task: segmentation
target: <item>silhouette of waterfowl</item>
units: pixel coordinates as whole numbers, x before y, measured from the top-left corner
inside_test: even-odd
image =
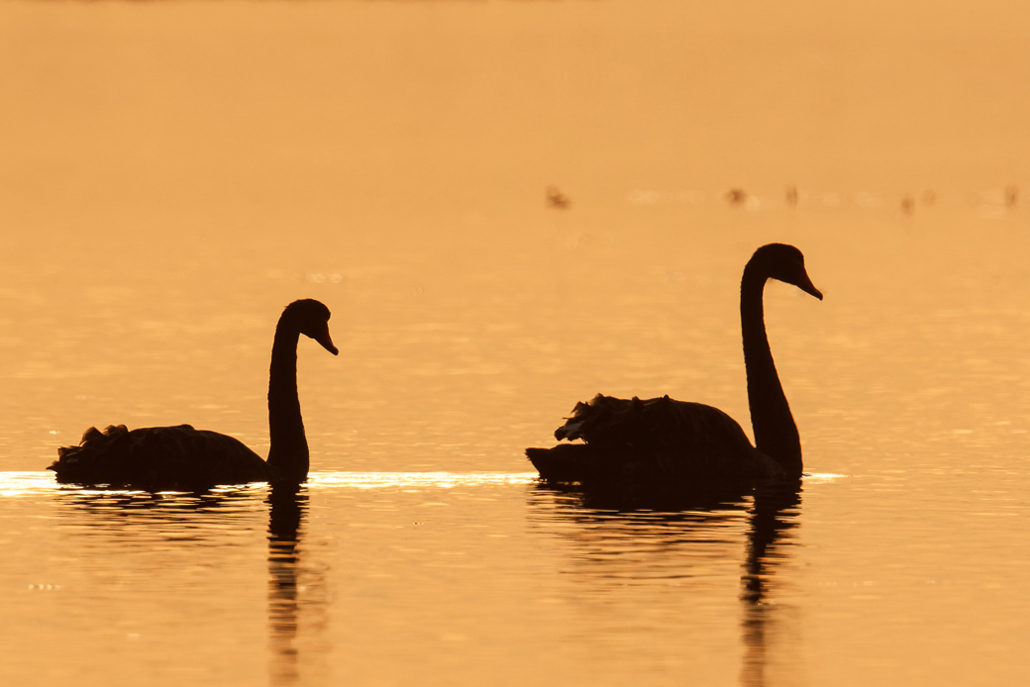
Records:
[[[85,432],[80,446],[58,448],[59,459],[47,468],[55,471],[59,482],[92,485],[132,486],[147,489],[175,487],[197,489],[218,485],[265,481],[280,483],[300,483],[306,479],[309,467],[309,453],[298,399],[296,354],[300,333],[310,337],[334,355],[339,354],[331,339],[328,326],[331,311],[319,301],[307,299],[293,302],[286,307],[277,324],[272,351],[268,394],[270,446],[267,462],[235,438],[214,432],[195,429],[189,425],[128,429],[123,425],[107,427],[102,433],[93,426]]]
[[[701,492],[752,485],[764,479],[797,479],[802,473],[802,459],[799,435],[773,361],[764,324],[763,293],[766,280],[774,279],[794,285],[821,300],[823,296],[807,276],[802,253],[791,245],[771,244],[758,248],[745,267],[741,284],[740,312],[750,411],[755,439],[754,447],[738,423],[722,411],[700,403],[676,401],[667,396],[645,400],[613,398],[599,394],[588,403],[578,403],[567,421],[555,431],[556,440],[581,440],[585,443],[563,443],[548,449],[528,448],[526,454],[545,481],[581,484],[586,487],[636,487],[697,491]]]
[[[748,195],[746,191],[740,188],[733,188],[726,192],[724,197],[730,205],[743,205],[748,199]]]
[[[1005,188],[1004,194],[1005,196],[1005,204],[1009,207],[1014,207],[1018,204],[1019,192],[1018,187],[1014,185],[1010,185]]]
[[[799,200],[799,192],[797,186],[791,185],[787,187],[785,195],[786,199],[788,205],[792,207],[797,207]]]
[[[561,191],[558,187],[552,185],[547,187],[545,194],[546,207],[563,210],[571,207],[571,199]]]

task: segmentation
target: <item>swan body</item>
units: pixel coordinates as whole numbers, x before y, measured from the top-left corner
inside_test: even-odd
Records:
[[[752,445],[740,425],[724,412],[708,405],[673,400],[667,396],[651,399],[619,399],[598,394],[588,403],[577,403],[570,418],[555,433],[556,440],[580,440],[584,443],[564,443],[551,448],[529,448],[525,452],[544,480],[556,482],[578,482],[586,486],[647,485],[694,489],[717,485],[747,485],[765,479],[799,478],[802,470],[800,439],[772,358],[765,329],[762,298],[766,280],[775,279],[789,283],[822,300],[822,295],[812,284],[805,269],[803,256],[797,248],[783,244],[770,244],[757,249],[745,268],[741,284],[741,321],[749,400],[756,445]]]
[[[47,468],[55,471],[59,482],[94,485],[103,484],[149,488],[187,487],[196,488],[261,481],[300,483],[306,479],[309,466],[309,453],[300,412],[296,380],[296,351],[300,333],[312,338],[334,355],[339,354],[329,335],[328,322],[331,312],[319,301],[307,299],[294,302],[287,306],[278,322],[273,345],[268,397],[271,446],[267,462],[233,437],[184,425],[129,430],[123,425],[109,426],[102,432],[91,426],[85,433],[79,446],[59,448],[59,458]]]

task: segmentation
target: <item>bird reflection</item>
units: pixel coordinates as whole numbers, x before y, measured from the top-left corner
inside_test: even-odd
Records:
[[[236,487],[192,493],[156,493],[110,489],[61,488],[57,493],[58,502],[71,507],[62,513],[80,534],[88,535],[93,544],[105,548],[116,545],[120,551],[129,545],[172,542],[175,547],[203,547],[208,560],[218,560],[217,551],[233,551],[240,535],[248,538],[259,531],[253,524],[253,517],[263,495],[270,511],[268,527],[268,603],[269,683],[275,687],[298,684],[302,667],[307,684],[311,677],[324,678],[327,648],[322,637],[326,622],[328,596],[325,591],[325,571],[302,561],[301,537],[308,508],[308,494],[306,485],[282,484],[269,490],[263,486]],[[172,569],[162,572],[170,586],[188,583],[176,577],[181,571]],[[304,641],[305,650],[302,663],[298,643],[298,629],[314,630]]]
[[[268,554],[269,588],[268,606],[270,635],[270,684],[275,685],[292,685],[298,682],[298,651],[296,645],[298,622],[298,572],[299,554],[298,550],[300,527],[307,510],[307,493],[300,486],[280,485],[273,488],[268,498],[270,509],[270,520],[268,534]]]
[[[112,489],[82,489],[75,487],[63,487],[56,492],[57,501],[72,508],[66,513],[83,532],[95,536],[101,541],[116,541],[134,538],[138,540],[191,541],[201,543],[207,539],[207,535],[233,518],[247,517],[258,487],[238,487],[189,493],[183,492],[153,492]],[[82,511],[90,515],[84,519],[77,517]]]
[[[744,651],[740,673],[742,687],[765,687],[767,667],[772,661],[769,649],[788,637],[778,617],[785,607],[772,602],[775,574],[790,557],[783,547],[791,543],[788,531],[796,527],[801,499],[801,481],[792,481],[762,484],[746,493],[709,494],[705,499],[695,495],[678,499],[669,494],[658,494],[652,501],[639,492],[631,495],[582,491],[570,486],[538,484],[530,494],[531,518],[541,525],[562,524],[558,532],[586,550],[579,558],[586,564],[576,572],[589,575],[594,582],[621,590],[629,583],[707,576],[723,557],[727,546],[741,543],[739,523],[746,512],[747,528],[740,581],[741,634]]]
[[[308,509],[307,485],[280,484],[273,487],[268,497],[270,516],[268,532],[268,613],[270,660],[269,671],[270,683],[273,687],[294,685],[300,682],[300,668],[303,667],[305,685],[328,682],[327,658],[332,650],[325,637],[328,620],[329,597],[326,587],[326,570],[303,562],[303,548],[301,544],[304,522]],[[305,629],[310,631],[301,643],[298,632]],[[299,646],[302,642],[306,650],[302,657]]]
[[[743,604],[742,635],[745,649],[741,672],[741,684],[745,687],[763,687],[766,683],[767,651],[767,636],[773,623],[776,606],[767,603],[767,587],[779,558],[775,551],[786,531],[797,526],[796,518],[801,500],[801,480],[795,483],[762,485],[757,487],[751,512],[747,551],[743,568],[741,600]]]

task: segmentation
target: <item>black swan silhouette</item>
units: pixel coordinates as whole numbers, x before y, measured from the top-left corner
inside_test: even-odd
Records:
[[[823,296],[807,276],[802,253],[791,245],[771,244],[758,248],[745,267],[741,284],[741,322],[749,401],[756,446],[752,446],[739,424],[725,413],[708,405],[673,400],[668,397],[624,400],[599,394],[588,403],[578,403],[566,423],[554,432],[558,441],[581,439],[586,443],[560,444],[550,449],[530,448],[525,452],[544,480],[555,482],[577,482],[585,486],[651,485],[702,490],[713,485],[747,485],[763,479],[798,479],[803,471],[799,435],[773,361],[764,324],[763,289],[769,278],[792,284],[821,300]]]
[[[189,425],[128,430],[124,425],[109,426],[102,433],[92,426],[85,432],[79,446],[58,448],[59,459],[47,468],[55,471],[59,482],[94,485],[134,486],[151,489],[173,487],[199,488],[256,481],[299,483],[306,479],[309,467],[309,453],[298,400],[296,355],[300,333],[310,337],[334,355],[339,354],[331,339],[328,326],[331,311],[319,301],[307,299],[293,302],[286,307],[277,324],[272,351],[268,394],[270,446],[267,462],[235,438],[214,432],[195,429]]]

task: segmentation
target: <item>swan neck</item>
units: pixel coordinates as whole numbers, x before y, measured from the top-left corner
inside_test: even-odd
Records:
[[[297,346],[299,338],[299,329],[287,321],[285,314],[277,324],[271,358],[268,397],[270,444],[268,460],[275,480],[298,483],[306,479],[309,467],[309,453],[300,408],[297,386]]]
[[[745,269],[741,285],[741,323],[749,403],[756,448],[775,460],[792,474],[800,474],[802,469],[801,449],[799,435],[779,378],[770,349],[764,321],[763,292],[769,274],[751,260]]]

